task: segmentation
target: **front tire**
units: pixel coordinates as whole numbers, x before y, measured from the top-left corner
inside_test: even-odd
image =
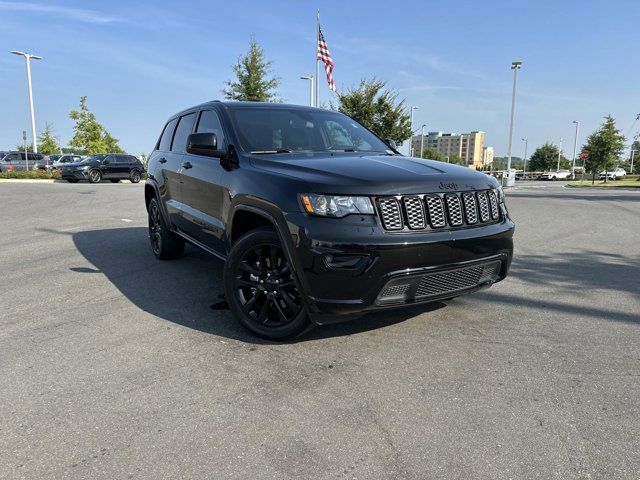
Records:
[[[156,258],[163,260],[170,259],[175,259],[181,257],[184,251],[184,240],[169,230],[166,225],[162,216],[159,203],[156,198],[151,198],[148,208],[148,215],[149,235],[152,251]]]
[[[232,248],[225,264],[224,273],[225,296],[231,310],[239,323],[257,335],[272,340],[281,340],[298,336],[312,327],[304,302],[295,282],[293,269],[289,262],[276,232],[267,228],[260,228],[251,231],[238,240]]]
[[[100,171],[94,169],[89,172],[88,179],[90,183],[99,183],[102,179],[102,175]]]

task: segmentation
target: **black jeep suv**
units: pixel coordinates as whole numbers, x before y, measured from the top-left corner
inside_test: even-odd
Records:
[[[392,140],[383,141],[350,117],[328,110],[280,104],[214,101],[185,110],[169,118],[150,158],[145,192],[151,246],[156,258],[165,259],[180,257],[186,241],[224,260],[224,281],[226,301],[239,322],[260,336],[277,339],[298,335],[314,324],[322,324],[357,317],[369,311],[448,299],[486,287],[505,278],[511,261],[514,225],[508,215],[501,188],[494,178],[464,167],[399,155]]]
[[[63,164],[60,169],[61,178],[71,183],[76,183],[82,180],[87,180],[91,183],[98,183],[104,179],[108,179],[113,183],[117,183],[123,179],[127,179],[134,183],[139,183],[144,172],[144,167],[140,160],[133,155],[119,154],[96,154],[88,157],[78,162]]]

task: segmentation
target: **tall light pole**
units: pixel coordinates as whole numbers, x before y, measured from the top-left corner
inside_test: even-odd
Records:
[[[631,171],[628,173],[633,174],[634,170],[634,155],[637,150],[636,150],[632,148],[631,151]]]
[[[314,76],[300,76],[300,79],[307,80],[310,82],[310,106],[314,107]]]
[[[573,121],[576,127],[575,129],[574,144],[572,163],[572,179],[575,179],[575,161],[577,150],[577,145],[579,126],[579,121]]]
[[[511,65],[511,69],[514,70],[512,97],[509,134],[508,147],[507,174],[508,175],[511,168],[512,144],[513,128],[515,108],[516,89],[517,83],[517,77],[518,71],[521,67],[522,63],[521,61],[513,61]]]
[[[420,154],[420,158],[423,158],[424,144],[424,129],[426,125],[424,124],[422,124],[421,129],[421,143]]]
[[[527,158],[528,142],[528,138],[523,138],[522,140],[525,144],[524,156],[523,161],[523,180],[526,173],[526,164]]]
[[[559,171],[560,169],[560,161],[561,157],[562,149],[563,138],[560,139],[559,148],[558,159],[557,166],[557,170],[555,171]]]
[[[30,63],[30,59],[39,60],[43,58],[41,57],[20,51],[11,51],[10,53],[18,55],[24,56],[26,64],[28,86],[29,100],[30,109],[31,125],[32,136],[33,146],[33,152],[37,154],[37,147],[36,134],[35,121],[33,100],[32,87],[31,74]]]
[[[413,127],[413,122],[414,110],[416,110],[419,108],[416,106],[411,106],[410,111],[410,120],[411,138],[409,148],[409,156],[413,156]]]

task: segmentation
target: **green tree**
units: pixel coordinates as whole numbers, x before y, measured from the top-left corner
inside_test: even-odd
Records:
[[[226,83],[227,88],[223,89],[222,92],[226,99],[231,100],[243,101],[272,102],[279,101],[279,98],[274,91],[278,86],[280,82],[277,77],[269,77],[271,69],[272,62],[266,60],[264,51],[253,38],[249,45],[249,52],[239,57],[236,63],[231,66],[236,77],[235,81],[227,80]]]
[[[625,139],[620,130],[616,128],[615,120],[609,115],[607,115],[604,122],[598,130],[587,137],[587,141],[583,148],[587,153],[587,158],[585,162],[585,170],[592,173],[592,179],[600,171],[614,168],[620,160],[624,150]]]
[[[404,100],[398,101],[398,93],[385,88],[385,82],[374,79],[368,80],[362,79],[359,86],[339,96],[338,110],[343,113],[352,117],[370,130],[382,139],[393,139],[396,143],[400,144],[411,137],[412,133],[410,122],[410,116],[404,108]]]
[[[458,165],[467,166],[467,162],[464,160],[458,155],[453,154],[449,157],[447,161],[450,163]]]
[[[111,153],[125,153],[118,144],[118,140],[108,133],[104,127],[97,121],[94,114],[88,110],[86,103],[87,96],[80,97],[80,109],[70,111],[70,118],[75,121],[74,128],[74,135],[68,144],[80,153],[88,154]]]
[[[38,152],[46,155],[53,154],[59,152],[59,147],[55,138],[52,124],[46,123],[44,130],[40,134],[37,139],[38,145]]]
[[[443,155],[436,149],[432,147],[428,147],[423,150],[423,153],[422,158],[434,160],[439,161],[446,161],[446,157]]]
[[[531,156],[527,164],[527,171],[543,171],[556,170],[558,165],[558,157],[559,151],[558,146],[547,142],[537,149]],[[570,162],[563,154],[560,158],[560,168],[570,168]]]

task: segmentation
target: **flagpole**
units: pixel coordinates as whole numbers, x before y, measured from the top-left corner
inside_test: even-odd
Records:
[[[318,50],[320,29],[319,16],[319,10],[317,10],[317,18],[316,39],[315,50],[316,70],[315,93],[315,107],[319,107],[319,86],[320,82],[319,71]]]

